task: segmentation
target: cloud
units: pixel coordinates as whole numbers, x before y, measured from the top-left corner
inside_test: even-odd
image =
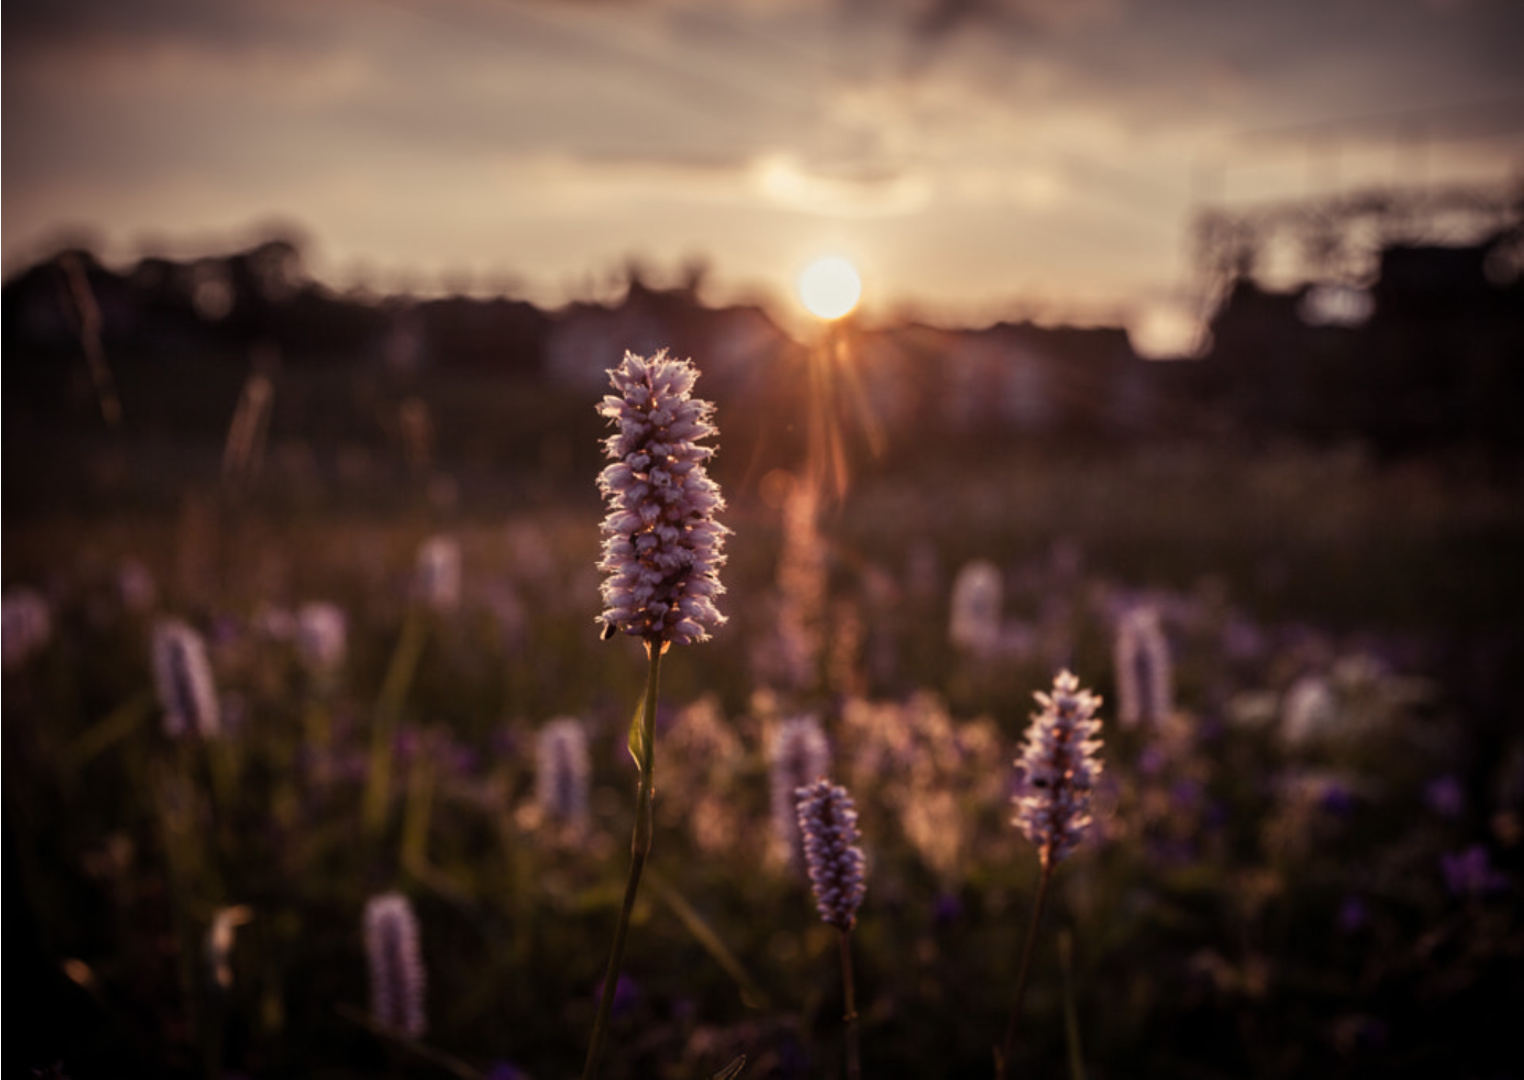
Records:
[[[882,285],[902,293],[996,296],[1037,289],[1115,295],[1177,273],[1200,174],[1224,177],[1208,193],[1281,197],[1306,193],[1310,153],[1337,156],[1341,182],[1391,177],[1398,117],[1420,117],[1429,176],[1498,177],[1519,160],[1524,74],[1512,55],[1524,32],[1524,5],[1490,0],[1440,6],[1415,0],[1302,0],[1227,4],[1205,0],[662,0],[568,3],[557,0],[143,0],[25,0],[7,6],[3,73],[7,252],[59,220],[96,220],[112,235],[185,229],[280,214],[308,223],[319,243],[350,258],[435,265],[511,259],[524,277],[569,274],[575,261],[673,249],[711,254],[717,280],[783,274],[782,261],[829,236],[878,260]]]
[[[833,175],[810,169],[790,153],[775,153],[762,156],[754,165],[753,183],[765,197],[793,210],[834,217],[875,218],[906,215],[925,209],[931,198],[931,186],[927,177],[917,172],[896,170],[874,174],[860,169],[853,174]]]

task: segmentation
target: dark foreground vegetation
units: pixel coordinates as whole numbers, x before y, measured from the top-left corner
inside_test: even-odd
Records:
[[[866,351],[779,351],[773,368],[706,368],[698,390],[719,400],[716,477],[729,498],[728,622],[711,642],[675,649],[664,665],[656,746],[656,835],[615,1001],[605,1076],[708,1077],[744,1053],[746,1078],[844,1074],[838,947],[779,837],[769,753],[785,720],[816,716],[830,743],[830,773],[857,801],[868,886],[852,936],[864,1077],[992,1076],[1039,875],[1033,847],[1010,825],[1014,761],[1034,700],[1064,666],[1106,699],[1095,827],[1053,882],[1010,1076],[1520,1076],[1513,1026],[1524,998],[1524,496],[1512,457],[1486,441],[1392,451],[1354,434],[1253,431],[1206,417],[1190,437],[1045,430],[1040,414],[951,413],[951,370],[923,336],[924,365],[901,396],[875,396],[859,377]],[[110,368],[120,415],[106,420],[76,332],[74,352],[6,353],[4,439],[4,779],[8,1076],[569,1076],[582,1066],[625,874],[635,771],[624,743],[645,663],[630,639],[599,640],[597,380],[367,363],[302,365],[235,349],[214,365],[175,350]],[[396,890],[415,908],[427,982],[425,1034],[404,1037],[373,1017],[360,915],[370,897]],[[172,617],[204,636],[221,710],[216,732],[171,736],[151,670],[152,631]],[[1114,650],[1119,625],[1140,609],[1158,619],[1171,660],[1169,701],[1130,724]],[[585,819],[536,790],[538,733],[565,716],[580,722],[590,750]],[[1000,589],[977,634],[948,634],[959,577],[973,562],[992,564]],[[418,553],[435,537],[459,552],[462,588],[452,603],[419,589]],[[312,603],[335,607],[346,626],[338,658],[313,653],[301,627]],[[606,369],[634,342],[606,341],[585,358]],[[1084,400],[1079,377],[1055,401]]]

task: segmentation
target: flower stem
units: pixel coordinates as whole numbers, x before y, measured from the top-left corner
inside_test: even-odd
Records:
[[[393,743],[405,697],[412,682],[426,642],[428,627],[421,609],[416,603],[410,606],[388,668],[374,709],[370,763],[363,803],[362,820],[366,835],[373,838],[380,836],[385,830],[390,800],[393,763]]]
[[[861,1074],[858,1017],[855,1001],[855,995],[850,945],[850,931],[842,928],[839,934],[845,1013],[847,1060],[847,1080],[860,1080]]]
[[[1055,862],[1045,857],[1029,928],[1020,962],[1015,999],[1002,1047],[996,1054],[996,1080],[1005,1080],[1008,1066],[1013,1055],[1017,1030],[1022,1011],[1040,921],[1053,873]]]
[[[1086,1080],[1080,1037],[1079,1023],[1074,991],[1072,935],[1067,928],[1060,932],[1058,940],[1063,986],[1065,1025],[1070,1080]]]
[[[652,842],[652,806],[654,763],[655,719],[660,663],[666,644],[647,641],[649,666],[640,722],[642,752],[638,754],[639,776],[630,868],[583,1075],[584,1080],[593,1080],[598,1074],[608,1035],[608,1024],[619,976],[626,939],[641,876]]]

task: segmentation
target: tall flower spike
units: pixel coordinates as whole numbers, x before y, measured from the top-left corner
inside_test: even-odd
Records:
[[[296,613],[296,638],[299,656],[311,671],[322,674],[333,673],[343,664],[347,648],[347,620],[343,610],[334,603],[316,601],[304,604]]]
[[[581,722],[573,717],[562,717],[550,721],[537,736],[536,803],[543,814],[551,820],[563,822],[577,830],[586,825],[589,815],[589,757],[586,734]]]
[[[668,358],[664,349],[649,360],[628,351],[620,365],[609,372],[616,394],[606,395],[598,411],[619,429],[605,441],[610,462],[597,481],[609,508],[601,529],[605,538],[599,568],[608,574],[602,587],[604,626],[657,643],[685,644],[707,640],[708,630],[725,622],[713,599],[724,591],[717,574],[724,562],[723,541],[729,531],[714,518],[725,505],[717,485],[707,476],[706,463],[715,450],[698,442],[718,432],[712,422],[713,404],[690,396],[698,371],[689,361]]]
[[[426,606],[439,612],[449,612],[459,605],[462,588],[461,553],[458,541],[452,536],[434,535],[424,541],[417,552],[414,584],[416,595]]]
[[[806,863],[819,913],[825,922],[842,930],[851,930],[865,893],[864,870],[866,861],[858,844],[857,814],[853,801],[845,789],[822,778],[810,785],[801,787],[796,792],[798,822],[803,838]]]
[[[1080,688],[1078,679],[1065,669],[1055,677],[1052,692],[1034,694],[1042,709],[1032,717],[1022,754],[1016,762],[1020,775],[1020,789],[1014,800],[1016,812],[1013,821],[1038,849],[1044,868],[1054,865],[1072,852],[1091,822],[1090,810],[1091,792],[1103,768],[1098,758],[1100,721],[1094,714],[1102,699]]]
[[[977,656],[988,657],[997,649],[1001,630],[1002,580],[998,567],[986,560],[973,560],[961,568],[955,580],[950,604],[949,639],[955,647]]]
[[[1145,720],[1158,724],[1166,721],[1173,710],[1172,667],[1169,649],[1158,610],[1150,605],[1128,609],[1118,619],[1114,644],[1117,694],[1117,720],[1124,727],[1133,727]]]
[[[401,893],[388,893],[372,897],[366,904],[363,913],[363,935],[369,971],[373,1019],[379,1024],[414,1038],[420,1038],[426,1031],[426,1017],[424,1008],[425,974],[422,963],[417,920],[410,902]]]
[[[163,619],[155,625],[152,634],[151,660],[156,690],[164,715],[164,729],[171,738],[180,738],[191,731],[206,739],[220,734],[221,725],[218,695],[203,639],[195,630],[179,619]]]
[[[3,621],[3,633],[0,638],[3,643],[3,667],[8,670],[21,665],[26,659],[46,646],[52,635],[52,618],[49,606],[42,594],[28,587],[22,586],[8,591],[0,602],[0,617]]]

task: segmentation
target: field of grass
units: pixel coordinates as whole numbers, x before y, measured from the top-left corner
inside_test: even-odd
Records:
[[[727,448],[723,417],[716,474],[730,501],[724,628],[666,658],[657,721],[655,847],[634,915],[604,1076],[708,1077],[744,1053],[746,1079],[845,1074],[837,944],[775,836],[768,751],[784,719],[816,715],[831,745],[831,776],[856,799],[869,871],[853,943],[864,1077],[989,1077],[1009,1012],[1039,871],[1034,848],[1009,824],[1014,762],[1034,701],[1062,666],[1103,697],[1104,770],[1091,837],[1059,870],[1042,926],[1012,1076],[1520,1076],[1511,1025],[1524,998],[1524,545],[1524,486],[1450,461],[1375,462],[1355,449],[1206,447],[906,449],[862,468],[846,495],[785,527],[791,478]],[[124,441],[6,432],[4,756],[6,927],[11,945],[5,1072],[71,1076],[566,1077],[581,1069],[625,878],[636,772],[624,743],[646,668],[638,643],[599,640],[597,424],[440,455],[420,476],[381,455],[274,437],[257,476],[222,483],[219,437]],[[427,1033],[410,1040],[372,1018],[360,916],[367,898],[396,890],[416,909],[426,981]],[[152,627],[179,618],[205,636],[223,717],[216,737],[169,737],[150,666]],[[1112,641],[1121,614],[1141,605],[1159,613],[1173,660],[1172,709],[1119,728]],[[589,739],[591,775],[586,826],[561,824],[536,797],[537,732],[562,715],[578,718]],[[989,560],[1004,582],[998,634],[981,651],[948,640],[950,599],[960,568]],[[414,588],[419,547],[436,535],[458,544],[463,578],[458,603],[430,607]],[[341,662],[320,671],[303,652],[295,618],[312,601],[336,604],[348,628]],[[23,590],[41,599],[50,625],[30,649],[10,615]],[[805,628],[805,672],[779,664],[781,612]]]

